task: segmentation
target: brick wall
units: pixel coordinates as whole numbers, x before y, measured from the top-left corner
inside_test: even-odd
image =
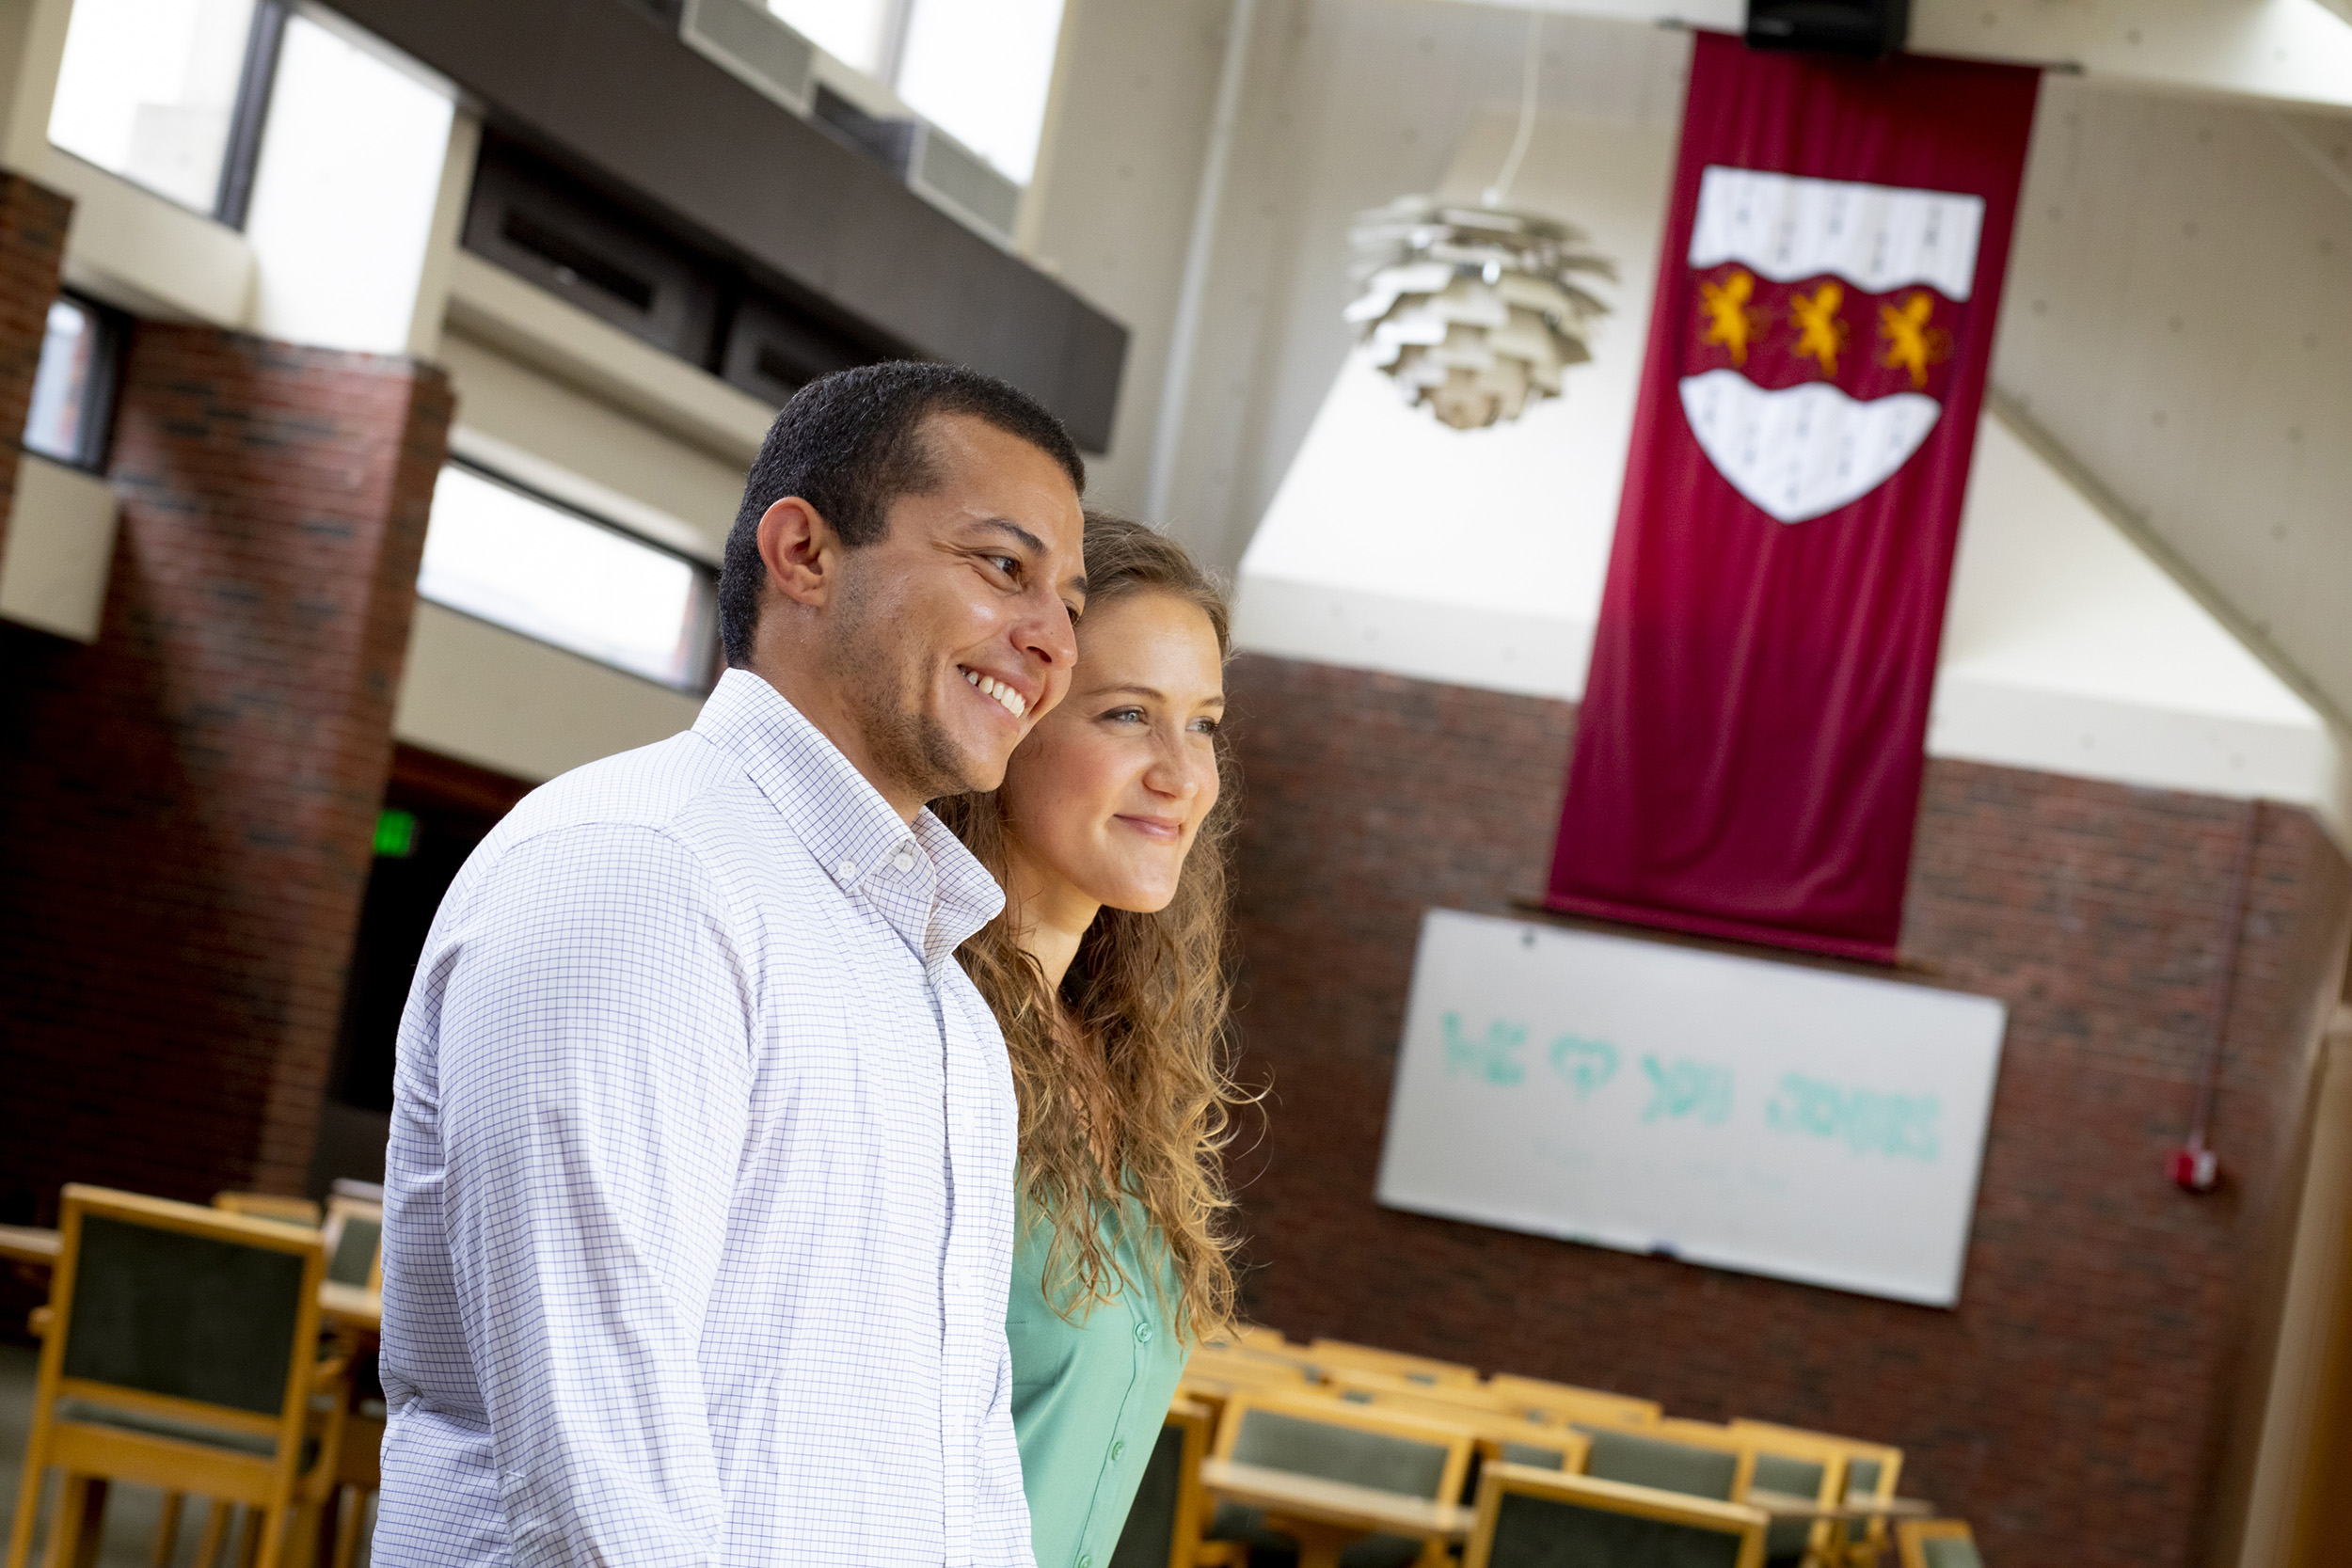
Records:
[[[53,1214],[57,1185],[78,1179],[199,1201],[226,1185],[297,1191],[306,1175],[391,743],[390,721],[433,482],[443,454],[452,402],[441,373],[400,360],[288,346],[204,328],[143,325],[125,374],[111,474],[123,509],[100,641],[87,648],[10,626],[0,629],[0,1017],[9,1077],[0,1106],[0,1218]]]
[[[2352,872],[2304,812],[2263,808],[2216,1132],[2227,1179],[2221,1192],[2192,1199],[2166,1182],[2164,1158],[2184,1137],[2251,808],[2245,803],[1943,761],[1930,766],[1902,947],[1955,989],[2000,997],[2011,1011],[1961,1307],[1942,1311],[1378,1209],[1371,1196],[1420,912],[1431,905],[1500,912],[1542,885],[1576,721],[1571,705],[1250,656],[1232,666],[1233,733],[1248,793],[1239,867],[1245,1071],[1274,1085],[1262,1144],[1242,1154],[1254,1314],[1296,1337],[1327,1335],[1645,1395],[1692,1418],[1759,1417],[1896,1442],[1909,1452],[1904,1489],[1972,1519],[1994,1563],[2153,1567],[2205,1560],[2230,1528],[2230,1465],[2245,1463],[2249,1407],[2260,1398],[2265,1291],[2275,1288],[2316,1006],[2345,949]]]
[[[16,437],[24,427],[50,303],[57,293],[60,267],[72,200],[16,175],[0,170],[0,430],[7,437],[0,440],[0,549],[5,546],[20,454]]]

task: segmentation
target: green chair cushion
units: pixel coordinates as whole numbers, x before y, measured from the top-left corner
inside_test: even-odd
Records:
[[[1505,1493],[1497,1511],[1490,1568],[1736,1568],[1740,1544],[1737,1535],[1688,1525],[1637,1517],[1565,1500]]]
[[[1503,1463],[1563,1471],[1566,1459],[1566,1450],[1524,1443],[1505,1442],[1501,1446],[1501,1458]]]
[[[282,1408],[301,1292],[303,1259],[299,1255],[90,1215],[84,1218],[66,1332],[68,1337],[62,1370],[69,1377],[274,1416]]]
[[[1361,1430],[1263,1409],[1248,1410],[1231,1453],[1232,1461],[1429,1499],[1438,1497],[1448,1457],[1445,1445]]]
[[[326,1267],[326,1277],[335,1283],[361,1287],[369,1283],[382,1229],[381,1221],[355,1216],[345,1218],[336,1249]]]
[[[1982,1568],[1982,1559],[1972,1540],[1959,1538],[1927,1538],[1920,1543],[1928,1568]]]
[[[1809,1497],[1818,1497],[1826,1466],[1822,1463],[1779,1454],[1758,1453],[1750,1483],[1756,1487]],[[1813,1522],[1801,1519],[1775,1519],[1768,1528],[1766,1552],[1768,1560],[1801,1557],[1809,1545]]]
[[[1739,1455],[1662,1439],[1647,1437],[1612,1429],[1578,1426],[1592,1441],[1585,1473],[1597,1478],[1721,1500],[1730,1500],[1737,1474]]]

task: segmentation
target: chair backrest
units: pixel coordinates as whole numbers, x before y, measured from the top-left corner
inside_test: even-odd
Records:
[[[1569,1565],[1625,1565],[1629,1568],[1760,1568],[1765,1559],[1766,1515],[1743,1505],[1675,1495],[1635,1485],[1500,1464],[1486,1468],[1480,1485],[1475,1527],[1464,1553],[1462,1568],[1565,1568]]]
[[[1556,1469],[1581,1469],[1588,1440],[1559,1422],[1497,1404],[1473,1385],[1418,1386],[1378,1373],[1339,1372],[1330,1386],[1337,1399],[1392,1413],[1416,1416],[1469,1430],[1473,1434],[1476,1451],[1484,1462],[1505,1462]]]
[[[52,1288],[57,1317],[43,1345],[42,1391],[56,1398],[198,1421],[248,1433],[299,1427],[307,1398],[306,1363],[315,1355],[318,1287],[325,1260],[318,1233],[221,1211],[79,1185],[64,1188],[60,1227],[61,1250]]]
[[[1835,1447],[1847,1456],[1846,1483],[1850,1494],[1883,1501],[1895,1497],[1903,1461],[1903,1450],[1892,1446],[1790,1425],[1737,1418],[1727,1424],[1732,1431],[1788,1435]]]
[[[326,1277],[334,1283],[373,1289],[381,1289],[381,1242],[384,1221],[383,1205],[339,1195],[329,1198],[322,1232],[327,1252]]]
[[[1749,1489],[1772,1491],[1805,1497],[1827,1507],[1843,1502],[1849,1487],[1849,1455],[1833,1441],[1796,1433],[1739,1427],[1733,1434],[1756,1449]],[[1829,1546],[1834,1528],[1828,1520],[1774,1519],[1767,1532],[1767,1556],[1774,1560]]]
[[[1391,1414],[1317,1394],[1244,1393],[1230,1399],[1218,1425],[1215,1454],[1220,1459],[1431,1500],[1451,1502],[1459,1496],[1474,1438],[1468,1430],[1408,1415]]]
[[[1356,1343],[1318,1338],[1311,1342],[1306,1352],[1310,1360],[1322,1367],[1347,1367],[1383,1371],[1420,1385],[1476,1384],[1480,1379],[1476,1368]]]
[[[1199,1466],[1208,1449],[1215,1419],[1214,1413],[1203,1404],[1180,1399],[1171,1404],[1111,1559],[1108,1568],[1189,1568],[1205,1521]]]
[[[1756,1452],[1725,1431],[1685,1430],[1663,1436],[1649,1423],[1618,1426],[1577,1420],[1571,1427],[1591,1440],[1583,1473],[1593,1478],[1728,1502],[1741,1497],[1751,1483]]]
[[[1591,1388],[1499,1373],[1488,1378],[1484,1386],[1491,1397],[1518,1408],[1543,1412],[1563,1419],[1594,1419],[1613,1424],[1631,1424],[1660,1419],[1663,1408],[1656,1402]]]
[[[320,1206],[310,1199],[256,1193],[224,1191],[215,1195],[213,1207],[228,1212],[283,1225],[316,1228],[321,1223]]]
[[[1976,1546],[1969,1525],[1955,1519],[1901,1521],[1895,1527],[1901,1568],[1982,1568],[1982,1559]]]

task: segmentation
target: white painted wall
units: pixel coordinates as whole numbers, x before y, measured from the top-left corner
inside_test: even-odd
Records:
[[[701,701],[427,602],[419,602],[392,725],[397,739],[537,783],[596,759],[667,737],[691,725]]]
[[[105,480],[25,451],[20,457],[4,548],[0,548],[0,616],[85,643],[97,641],[120,509]]]

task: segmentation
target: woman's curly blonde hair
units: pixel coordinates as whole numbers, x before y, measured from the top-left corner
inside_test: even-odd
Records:
[[[1226,850],[1238,808],[1228,751],[1218,739],[1219,800],[1200,828],[1171,904],[1154,914],[1103,909],[1086,934],[1059,989],[1064,1025],[1038,964],[1022,949],[1011,907],[961,945],[957,956],[1002,1025],[1020,1103],[1019,1184],[1025,1223],[1054,1226],[1045,1270],[1046,1297],[1067,1320],[1115,1293],[1124,1279],[1103,1219],[1126,1214],[1120,1193],[1138,1199],[1158,1240],[1140,1248],[1148,1259],[1163,1249],[1168,1265],[1151,1282],[1180,1333],[1194,1342],[1225,1330],[1233,1319],[1235,1290],[1221,1151],[1232,1134],[1232,1108],[1245,1101],[1229,1075]],[[1229,612],[1220,588],[1176,543],[1132,520],[1089,510],[1084,538],[1089,614],[1130,595],[1167,594],[1202,610],[1215,631],[1221,657],[1230,653]],[[1002,883],[1010,832],[993,792],[934,801],[933,810]],[[1098,1156],[1090,1128],[1100,1117],[1109,1160]],[[1172,1274],[1177,1300],[1164,1296]]]

